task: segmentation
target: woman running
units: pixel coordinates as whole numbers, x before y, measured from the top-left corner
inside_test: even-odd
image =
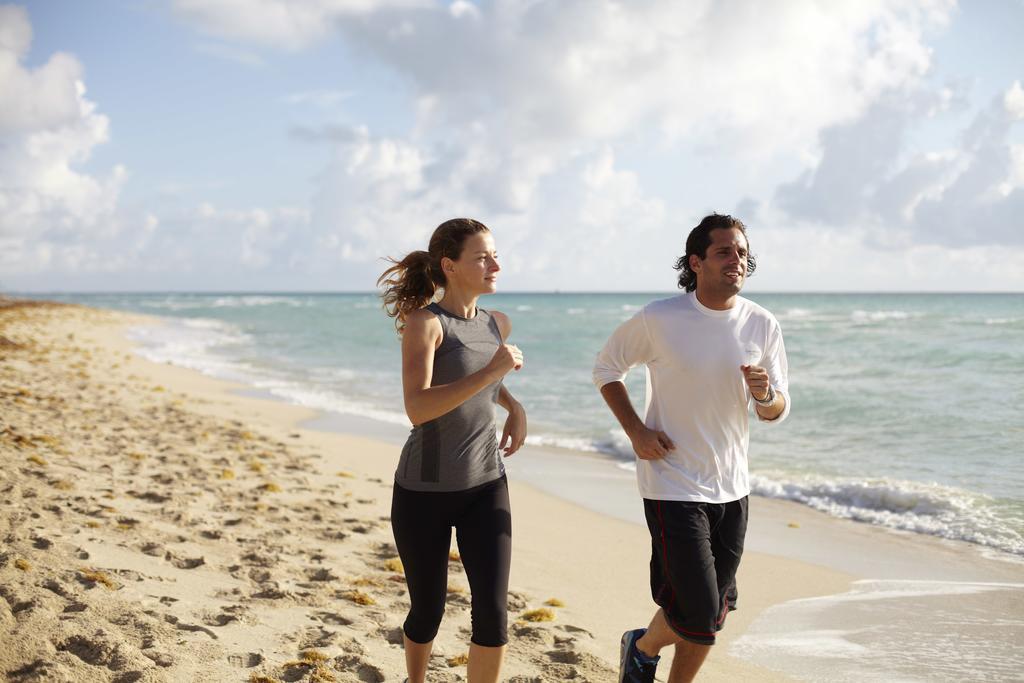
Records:
[[[462,218],[446,221],[435,229],[427,251],[413,251],[382,274],[378,281],[387,313],[394,318],[402,341],[402,368],[405,408],[413,427],[402,451],[395,477],[391,515],[395,543],[404,566],[411,607],[402,629],[409,683],[422,683],[445,606],[451,530],[454,526],[459,550],[471,590],[472,635],[467,674],[470,683],[497,682],[507,641],[507,593],[511,548],[511,511],[500,448],[508,456],[516,452],[526,439],[527,423],[524,409],[501,383],[504,376],[524,363],[520,349],[505,343],[512,326],[506,315],[476,307],[479,296],[495,292],[499,267],[492,234],[481,222]],[[509,411],[500,443],[496,439],[494,403]],[[444,290],[441,300],[431,303],[438,289]]]

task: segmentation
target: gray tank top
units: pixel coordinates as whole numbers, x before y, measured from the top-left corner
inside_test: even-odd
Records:
[[[395,477],[396,484],[410,490],[447,492],[464,490],[498,479],[504,475],[504,467],[497,445],[495,425],[495,404],[501,384],[500,380],[488,386],[449,412],[437,418],[413,427],[402,451]],[[435,351],[431,386],[447,384],[480,370],[491,360],[502,341],[496,322],[490,313],[479,308],[473,319],[461,318],[446,311],[435,302],[426,307],[437,316],[443,331],[442,343]]]

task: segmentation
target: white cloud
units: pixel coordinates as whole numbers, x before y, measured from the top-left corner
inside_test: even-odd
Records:
[[[400,257],[412,250],[425,248],[432,229],[443,220],[457,216],[482,218],[493,230],[508,271],[503,279],[519,288],[551,288],[557,279],[565,288],[608,288],[608,277],[617,276],[625,283],[641,253],[659,253],[650,240],[679,242],[678,230],[666,230],[664,202],[645,194],[635,173],[615,167],[614,153],[608,148],[582,158],[570,168],[560,170],[557,180],[540,190],[545,196],[498,214],[484,209],[496,199],[473,189],[482,172],[495,172],[485,148],[471,146],[456,158],[441,158],[407,141],[373,137],[364,127],[341,134],[335,129],[324,130],[322,139],[336,142],[335,159],[324,174],[313,206],[312,225],[316,239],[318,268],[341,267],[338,286],[360,289],[370,287],[383,267],[381,256]]]
[[[272,287],[274,283],[315,282],[333,288],[367,288],[383,266],[377,258],[423,247],[435,224],[458,214],[480,218],[493,227],[506,263],[506,282],[525,288],[671,287],[674,275],[669,267],[688,229],[707,206],[685,181],[700,169],[681,169],[679,192],[646,188],[641,155],[686,158],[688,163],[729,158],[755,175],[780,159],[809,168],[754,219],[753,246],[764,258],[754,285],[798,289],[834,271],[832,264],[851,254],[865,267],[845,265],[836,288],[857,289],[878,281],[884,289],[939,286],[927,262],[963,269],[992,256],[994,247],[955,248],[975,214],[991,222],[1020,200],[1024,161],[1005,133],[1024,109],[1024,93],[1017,82],[963,135],[963,143],[918,153],[905,147],[909,126],[958,104],[954,90],[926,93],[924,84],[933,60],[928,40],[950,20],[952,0],[741,3],[585,0],[486,1],[414,0],[175,0],[175,12],[220,42],[207,44],[245,55],[245,45],[295,51],[332,37],[346,42],[347,54],[393,72],[416,118],[410,130],[382,136],[371,126],[293,127],[294,139],[328,144],[335,157],[316,178],[310,207],[221,209],[212,203],[180,213],[144,211],[128,219],[116,207],[124,169],[97,178],[73,170],[107,137],[107,122],[78,90],[67,91],[60,83],[81,81],[81,69],[72,57],[56,55],[43,67],[30,71],[20,65],[32,33],[23,12],[6,10],[0,31],[0,79],[30,97],[0,109],[0,127],[23,130],[24,156],[40,155],[35,194],[18,198],[0,169],[0,221],[16,215],[19,233],[0,230],[0,248],[12,243],[33,267],[123,267],[133,259],[188,273],[193,286]],[[284,103],[330,109],[352,93],[326,87],[290,94]],[[106,235],[120,226],[136,238],[121,260],[98,258],[117,246]],[[38,110],[50,112],[50,128],[37,128]],[[1009,240],[1005,234],[990,230],[982,241]],[[38,239],[27,239],[23,231],[34,224]],[[777,232],[760,226],[797,225]]]
[[[54,54],[44,65],[32,70],[24,68],[21,63],[28,51],[32,40],[32,28],[25,8],[3,4],[0,8],[0,95],[3,105],[0,109],[0,134],[22,133],[27,131],[54,128],[75,123],[81,116],[81,100],[75,84],[81,79],[81,66],[72,56],[62,53]]]
[[[663,224],[665,212],[664,204],[660,199],[643,197],[643,190],[635,173],[627,171],[616,170],[614,156],[610,148],[605,148],[584,171],[582,180],[587,192],[580,208],[580,220],[585,226],[601,228],[602,233],[610,236],[627,232],[637,236]]]
[[[299,207],[275,207],[222,208],[211,202],[204,202],[188,207],[166,210],[160,215],[147,213],[134,217],[117,240],[95,240],[89,244],[94,252],[113,265],[110,269],[132,288],[149,289],[174,288],[195,289],[285,289],[293,285],[296,272],[305,274],[314,261],[310,246],[315,239],[310,230],[309,210]],[[100,273],[62,272],[63,278],[85,283],[118,282]],[[78,267],[78,271],[102,269]]]
[[[348,139],[338,143],[333,161],[321,176],[321,183],[313,203],[313,219],[321,243],[338,260],[369,262],[394,252],[405,253],[426,242],[430,230],[457,207],[446,208],[445,195],[453,179],[440,177],[428,183],[426,176],[431,161],[425,152],[410,143],[386,138],[374,139],[365,128],[348,131]],[[466,213],[474,213],[471,206],[465,206]]]
[[[0,122],[4,153],[0,158],[0,239],[4,246],[0,255],[0,268],[6,273],[31,272],[45,267],[107,269],[116,268],[117,259],[101,260],[90,242],[112,237],[120,228],[116,213],[119,194],[128,173],[118,165],[103,177],[79,172],[74,168],[89,159],[93,148],[108,141],[108,118],[97,113],[95,105],[86,98],[79,62],[67,55],[56,54],[38,69],[28,69],[21,65],[31,43],[31,26],[23,8],[0,6]]]
[[[481,15],[480,11],[477,6],[467,0],[456,0],[449,5],[449,10],[452,16],[457,19],[462,18],[479,19]]]
[[[950,0],[831,2],[746,3],[742,4],[651,2],[642,4],[592,0],[519,2],[330,2],[323,0],[287,3],[267,0],[243,6],[233,0],[180,0],[176,6],[183,16],[205,30],[230,38],[297,48],[337,30],[366,57],[391,69],[412,85],[416,102],[429,102],[417,130],[438,135],[480,127],[491,137],[494,148],[532,146],[557,164],[567,163],[581,144],[593,150],[621,138],[652,130],[688,147],[698,140],[719,145],[730,154],[761,157],[813,147],[819,129],[856,118],[883,93],[915,83],[930,66],[927,35],[947,22],[954,3]],[[528,184],[536,164],[523,160]],[[510,154],[491,152],[505,166]]]
[[[343,17],[362,16],[374,11],[394,7],[409,7],[425,4],[419,0],[252,0],[246,2],[235,0],[222,0],[218,2],[203,0],[174,0],[174,8],[181,16],[213,34],[259,44],[295,50],[309,46],[325,38],[333,32],[335,22]]]
[[[913,82],[929,69],[930,53],[924,42],[928,31],[948,20],[950,2],[893,3],[889,2],[748,4],[654,2],[641,4],[560,1],[527,3],[495,2],[480,5],[478,22],[462,22],[437,5],[431,10],[374,13],[337,24],[352,43],[412,81],[418,96],[434,98],[434,114],[459,127],[485,120],[514,140],[573,145],[596,138],[599,142],[634,133],[637,126],[650,126],[684,143],[699,136],[706,140],[729,141],[731,153],[771,152],[812,144],[818,128],[857,117],[880,94]],[[415,29],[398,38],[392,33],[400,17]]]
[[[180,232],[190,233],[194,243],[202,243],[204,253],[189,254],[180,266],[201,272],[206,268],[230,271],[238,271],[238,266],[250,270],[287,268],[303,260],[309,254],[309,229],[310,215],[308,210],[293,207],[234,209],[219,209],[210,202],[203,202],[192,213],[178,218]]]
[[[1016,82],[979,112],[960,136],[956,148],[906,154],[907,129],[930,105],[931,95],[902,96],[871,108],[858,120],[826,129],[821,135],[821,162],[794,180],[779,187],[775,206],[790,218],[831,228],[868,228],[874,244],[886,245],[898,241],[957,247],[981,244],[1024,244],[1024,231],[1019,228],[1024,201],[1018,148],[1010,142],[1010,131],[1020,120],[1015,109],[1017,100],[1024,96]]]
[[[1007,196],[1016,189],[1020,188],[1024,188],[1024,145],[1018,144],[1010,145],[1011,169],[1009,177],[1005,182],[1000,184],[999,191],[1003,196]]]
[[[758,256],[758,269],[748,284],[748,291],[816,291],[829,292],[872,291],[1019,291],[1024,289],[1024,270],[1017,268],[1002,268],[993,264],[1018,263],[1024,258],[1024,247],[983,245],[955,248],[939,245],[893,245],[881,248],[871,244],[875,236],[865,230],[852,229],[841,232],[816,226],[804,226],[780,230],[754,229],[751,233],[753,249]]]
[[[590,0],[461,2],[263,2],[243,7],[232,0],[178,1],[176,9],[202,30],[235,40],[297,49],[337,32],[360,57],[390,69],[410,86],[417,119],[408,135],[385,140],[344,127],[292,130],[297,139],[332,139],[345,150],[327,171],[313,214],[338,251],[353,260],[379,256],[373,241],[388,224],[419,237],[441,219],[463,212],[520,224],[524,232],[536,235],[557,216],[561,233],[585,227],[595,243],[617,235],[621,218],[601,204],[647,196],[639,175],[618,169],[614,187],[588,194],[581,185],[580,167],[631,141],[746,159],[754,165],[779,156],[810,155],[820,130],[856,119],[890,93],[915,86],[931,67],[928,38],[947,23],[953,8],[952,0],[755,3],[622,3]],[[637,199],[632,209],[650,217],[666,209],[654,199]]]
[[[369,129],[343,126],[293,129],[296,139],[336,142],[339,155],[323,174],[312,216],[320,246],[339,261],[372,271],[377,257],[421,247],[434,224],[454,215],[473,215],[502,226],[505,253],[531,252],[515,267],[524,286],[550,268],[571,269],[568,286],[585,286],[588,268],[598,271],[650,255],[651,244],[675,250],[688,226],[667,222],[665,200],[648,194],[637,172],[616,168],[614,150],[629,140],[744,158],[754,165],[785,155],[815,161],[815,170],[804,179],[804,214],[839,225],[866,206],[876,214],[910,220],[917,206],[940,196],[967,163],[934,155],[906,161],[898,155],[909,117],[937,116],[958,102],[949,87],[931,95],[921,88],[933,60],[927,40],[948,23],[954,4],[948,1],[755,4],[561,2],[499,2],[332,7],[316,2],[300,5],[305,11],[320,12],[364,58],[388,67],[411,85],[417,123],[406,137],[376,138]],[[273,38],[257,29],[227,28],[231,4],[211,2],[205,19],[193,17],[207,30],[237,39],[297,47],[296,33],[285,27]],[[648,227],[649,244],[623,246],[623,228]],[[881,229],[861,236],[879,245],[889,239]],[[567,265],[561,255],[568,251],[586,255]],[[303,40],[323,38],[308,31]],[[600,252],[614,245],[612,257]]]
[[[1021,87],[1020,81],[1015,81],[1009,89],[1005,93],[1003,99],[1003,104],[1008,114],[1016,120],[1020,120],[1024,119],[1024,88]]]

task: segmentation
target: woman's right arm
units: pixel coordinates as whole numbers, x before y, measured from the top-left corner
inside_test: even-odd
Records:
[[[522,355],[516,347],[509,345],[501,345],[487,366],[476,372],[448,384],[431,386],[434,353],[441,340],[442,334],[441,326],[436,316],[428,311],[421,309],[409,315],[402,335],[403,381],[404,402],[407,415],[415,426],[446,414],[491,384],[502,379],[506,373],[522,364]]]

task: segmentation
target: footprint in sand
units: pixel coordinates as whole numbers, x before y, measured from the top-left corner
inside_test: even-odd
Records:
[[[382,637],[389,643],[393,645],[403,645],[404,641],[403,634],[403,629],[399,627],[393,628],[383,627],[376,633],[381,637]]]
[[[275,582],[269,582],[266,586],[260,586],[261,590],[252,594],[251,597],[254,599],[281,600],[293,596],[290,592],[280,589]]]
[[[397,549],[393,542],[379,542],[373,548],[378,557],[382,559],[389,559],[397,556]]]
[[[593,638],[593,634],[586,629],[572,625],[560,625],[555,628],[566,632],[571,634],[584,635],[590,638]]]
[[[165,668],[173,665],[175,660],[170,654],[163,652],[152,650],[144,650],[143,654],[157,665],[157,666]]]
[[[191,632],[202,632],[208,635],[216,641],[219,637],[210,629],[200,625],[181,622],[178,618],[167,613],[164,617],[164,621],[172,625],[179,630]]]
[[[273,575],[269,570],[257,567],[254,567],[249,570],[247,574],[242,573],[242,575],[232,574],[238,578],[242,578],[242,576],[247,576],[249,580],[259,585],[266,584],[273,580]]]
[[[241,561],[245,564],[255,566],[268,568],[274,566],[280,562],[280,557],[275,554],[268,554],[252,551],[242,556]]]
[[[168,561],[177,568],[182,569],[193,569],[205,564],[205,560],[203,557],[191,558],[181,557],[167,550],[163,558]]]
[[[124,579],[137,582],[141,582],[150,577],[148,577],[136,571],[128,569],[118,569],[113,572],[118,576]]]
[[[538,645],[549,646],[553,646],[555,642],[554,634],[547,628],[521,622],[517,622],[512,625],[510,629],[514,636],[522,643],[529,642]]]
[[[48,579],[42,585],[42,587],[66,599],[70,599],[73,595],[70,589],[65,585],[54,579]]]
[[[221,612],[213,614],[208,613],[202,617],[202,622],[208,626],[222,627],[230,623],[239,620],[237,616]]]
[[[7,680],[13,683],[47,681],[73,681],[74,678],[68,668],[59,663],[41,660],[37,660],[19,669],[6,672]]]
[[[243,622],[251,624],[256,622],[251,617],[247,616],[248,608],[242,605],[229,605],[221,608],[218,613],[206,612],[203,618],[203,623],[210,626],[224,626],[232,622]]]
[[[159,493],[155,491],[138,492],[130,489],[127,494],[135,498],[153,503],[164,503],[171,499],[171,495]]]
[[[309,568],[305,570],[307,580],[314,582],[327,582],[339,580],[339,577],[330,568]]]
[[[335,669],[342,671],[355,674],[357,680],[366,683],[383,683],[385,677],[381,669],[369,662],[365,660],[362,656],[353,654],[347,654],[336,657],[333,661]]]
[[[142,544],[139,549],[144,554],[157,557],[161,556],[165,551],[164,547],[162,544],[154,542],[148,542]]]
[[[227,661],[233,666],[241,668],[251,668],[259,665],[264,662],[264,657],[258,653],[246,653],[244,654],[235,654],[227,656]]]
[[[315,613],[310,616],[310,619],[331,625],[344,626],[352,625],[353,621],[339,614],[325,611],[321,611]]]
[[[557,649],[545,653],[551,662],[567,664],[579,664],[582,660],[582,654],[570,649]]]
[[[320,627],[312,627],[303,630],[295,639],[300,650],[314,648],[325,648],[330,646],[338,640],[339,636],[337,632]]]
[[[446,597],[446,605],[453,606],[464,608],[468,608],[471,604],[471,600],[469,595],[460,589],[459,592],[449,592]]]
[[[137,649],[123,642],[117,642],[101,631],[89,636],[79,634],[70,636],[53,644],[57,652],[67,652],[87,664],[108,669],[112,672],[119,672],[112,680],[123,682],[139,680],[143,675],[139,669],[146,667],[149,663]]]
[[[30,598],[24,598],[14,593],[6,587],[0,587],[0,595],[8,604],[11,613],[16,615],[27,610],[37,607],[37,602]]]
[[[577,679],[582,680],[604,679],[614,673],[604,661],[589,653],[572,651],[553,651],[546,653],[551,662],[540,665],[542,672],[552,679],[557,680]]]
[[[524,610],[529,604],[526,596],[516,592],[508,591],[507,606],[509,611],[516,611],[516,612]]]

